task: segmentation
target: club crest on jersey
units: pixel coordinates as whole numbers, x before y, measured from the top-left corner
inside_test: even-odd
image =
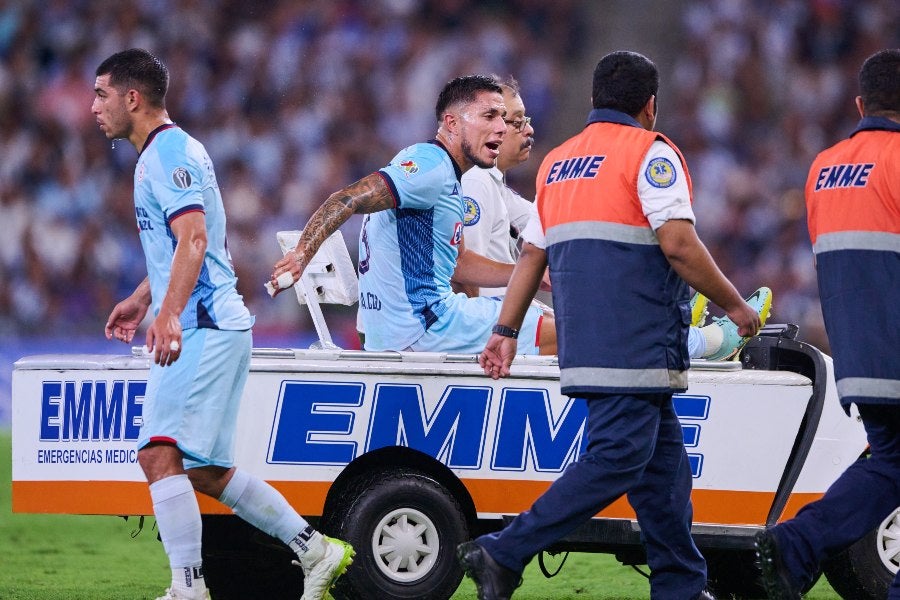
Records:
[[[452,246],[458,246],[462,239],[463,223],[457,222],[454,227],[454,231],[450,242]]]
[[[481,214],[481,209],[478,203],[472,197],[464,196],[464,226],[471,226],[476,224],[479,222]]]
[[[399,163],[399,167],[404,171],[407,178],[412,175],[418,172],[419,168],[416,162],[412,160],[407,160]]]
[[[662,157],[658,157],[651,160],[645,172],[645,176],[648,182],[653,186],[657,188],[667,188],[674,184],[677,176],[674,165],[666,158]]]
[[[187,189],[191,186],[192,180],[190,173],[183,167],[177,167],[172,173],[172,179],[175,186],[181,189]]]

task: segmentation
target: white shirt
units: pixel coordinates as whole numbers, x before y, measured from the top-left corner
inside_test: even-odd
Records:
[[[466,248],[493,260],[506,263],[514,263],[518,256],[518,235],[529,221],[533,204],[505,185],[502,172],[496,167],[485,169],[474,167],[464,173],[462,179],[463,192],[465,205],[464,236]],[[480,288],[480,296],[497,296],[505,294],[506,287],[498,288]]]
[[[695,224],[695,218],[690,201],[690,193],[687,183],[687,178],[681,161],[674,149],[663,141],[657,140],[650,147],[641,165],[638,183],[638,193],[644,213],[654,232],[668,220],[683,219]],[[545,233],[536,206],[532,205],[530,209],[530,217],[526,226],[520,234],[523,239],[542,249],[546,249]],[[667,162],[675,174],[666,184],[660,185],[658,178],[653,179],[653,165],[659,161]],[[466,242],[468,247],[468,236]]]

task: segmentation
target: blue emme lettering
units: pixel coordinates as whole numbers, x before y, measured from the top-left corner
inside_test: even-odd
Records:
[[[871,172],[875,165],[874,163],[860,163],[856,164],[842,164],[826,166],[819,170],[814,190],[858,187],[865,187],[868,183]]]
[[[116,440],[133,441],[137,440],[142,418],[143,399],[146,392],[146,381],[94,381],[43,381],[41,391],[40,441],[101,441]]]

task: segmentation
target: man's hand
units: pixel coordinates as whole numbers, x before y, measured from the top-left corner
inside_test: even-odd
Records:
[[[738,333],[743,337],[748,337],[756,335],[760,328],[760,316],[747,302],[743,301],[732,310],[726,312],[727,316],[738,326]]]
[[[155,363],[164,366],[172,365],[180,356],[182,348],[182,329],[178,315],[164,313],[161,309],[160,313],[147,330],[146,343],[148,350],[153,352]]]
[[[294,249],[286,253],[275,265],[269,282],[267,288],[271,296],[276,296],[281,292],[293,286],[300,278],[308,263],[305,254]]]
[[[149,285],[145,280],[132,295],[117,304],[109,316],[105,328],[106,339],[117,339],[130,344],[138,327],[143,320],[149,308]]]
[[[502,377],[508,377],[510,373],[509,368],[517,350],[517,340],[513,338],[508,337],[497,334],[492,334],[488,341],[484,350],[479,356],[479,364],[484,370],[485,375],[489,376],[493,379],[496,380]]]

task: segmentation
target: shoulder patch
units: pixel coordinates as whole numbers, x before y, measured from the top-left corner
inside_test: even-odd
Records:
[[[648,182],[653,186],[659,188],[667,188],[674,184],[677,178],[677,174],[674,166],[671,161],[663,157],[658,157],[651,160],[645,172],[645,176]]]
[[[399,163],[399,167],[403,170],[407,178],[412,175],[418,172],[419,168],[416,162],[412,160],[407,160]]]
[[[182,167],[177,167],[172,173],[172,179],[175,186],[181,189],[188,189],[192,183],[192,179],[190,174],[186,168]]]
[[[473,226],[479,222],[481,215],[481,209],[478,203],[472,198],[468,196],[464,196],[464,226]]]

